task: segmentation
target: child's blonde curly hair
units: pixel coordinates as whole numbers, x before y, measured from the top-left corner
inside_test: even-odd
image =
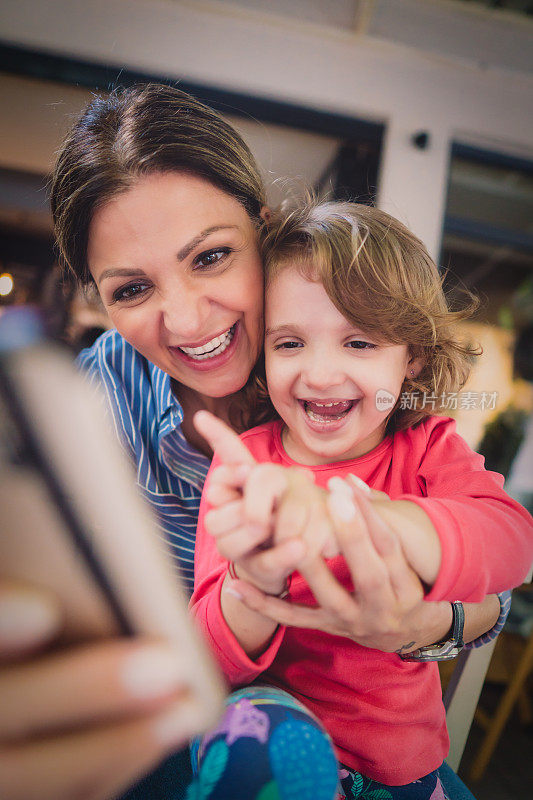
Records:
[[[418,393],[434,398],[436,412],[445,394],[458,391],[467,380],[474,357],[480,354],[480,348],[457,340],[455,323],[470,316],[477,307],[477,300],[470,294],[468,307],[458,311],[450,310],[442,287],[443,279],[422,242],[396,219],[375,207],[347,202],[323,202],[309,201],[292,209],[285,207],[273,215],[262,231],[261,244],[265,270],[267,293],[269,284],[284,268],[296,266],[306,278],[322,283],[331,301],[344,317],[376,341],[394,344],[407,344],[412,358],[422,359],[423,365],[417,377],[405,379],[400,392]],[[254,424],[276,417],[267,395],[263,370],[259,365],[254,377],[256,399],[252,392],[250,409]],[[387,429],[388,433],[414,426],[434,411],[428,407],[418,408],[403,407],[399,399],[389,417]]]

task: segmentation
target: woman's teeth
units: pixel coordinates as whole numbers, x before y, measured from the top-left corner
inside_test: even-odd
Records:
[[[236,323],[223,334],[214,338],[203,345],[198,347],[183,347],[179,348],[188,356],[196,360],[203,360],[208,359],[223,353],[230,343],[235,332]]]
[[[312,401],[303,401],[304,409],[307,415],[312,421],[322,423],[336,421],[344,416],[351,410],[354,401],[349,400],[343,401],[320,402]]]

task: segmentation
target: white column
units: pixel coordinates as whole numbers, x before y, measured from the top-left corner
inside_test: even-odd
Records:
[[[432,257],[437,259],[440,249],[447,190],[450,144],[448,129],[443,126],[418,124],[406,116],[401,118],[397,116],[390,119],[387,126],[382,157],[378,199],[378,206],[402,221],[425,243]],[[427,145],[423,150],[412,143],[412,136],[421,131],[427,132],[429,136]]]

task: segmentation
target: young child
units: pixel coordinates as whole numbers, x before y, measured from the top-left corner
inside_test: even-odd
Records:
[[[304,576],[328,555],[327,567],[345,590],[357,592],[356,574],[364,580],[364,565],[357,565],[357,550],[337,556],[332,532],[346,523],[368,527],[379,537],[381,525],[398,537],[408,562],[427,587],[427,600],[481,600],[487,593],[500,591],[523,581],[532,557],[533,530],[530,516],[503,492],[501,476],[483,470],[483,460],[456,434],[454,421],[431,413],[465,382],[474,350],[457,342],[453,330],[457,315],[448,310],[437,269],[420,241],[395,219],[375,208],[347,203],[307,205],[272,222],[264,241],[266,279],[265,360],[268,394],[279,417],[240,436],[259,466],[243,468],[241,483],[215,458],[200,510],[195,559],[197,582],[192,606],[231,684],[240,686],[257,680],[288,691],[323,722],[335,745],[344,793],[352,797],[415,798],[444,797],[435,773],[447,754],[448,741],[437,664],[403,660],[396,654],[365,648],[346,636],[334,636],[315,629],[280,627],[246,607],[232,578],[244,579],[271,595],[289,588],[291,602],[307,607],[316,604]],[[250,573],[246,551],[300,533],[306,538],[307,556],[293,576]],[[388,496],[373,500],[356,488],[347,493],[338,482],[352,475]],[[314,479],[293,472],[285,480],[283,469],[304,466]],[[309,494],[312,511],[293,500]],[[287,512],[287,487],[295,492]],[[323,489],[329,485],[333,491],[327,501]]]

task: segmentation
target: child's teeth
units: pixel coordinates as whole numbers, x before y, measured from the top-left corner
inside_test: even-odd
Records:
[[[332,422],[342,418],[350,410],[353,405],[353,401],[345,400],[343,401],[331,401],[327,402],[307,401],[303,401],[305,411],[309,418],[316,422]],[[319,409],[324,409],[323,414]]]

